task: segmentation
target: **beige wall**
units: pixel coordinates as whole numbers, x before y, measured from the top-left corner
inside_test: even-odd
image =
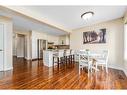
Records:
[[[127,23],[127,12],[126,10],[124,17],[124,23]]]
[[[110,21],[97,24],[96,24],[89,26],[78,29],[73,30],[73,31],[70,36],[70,48],[73,49],[77,50],[81,49],[85,49],[96,50],[94,51],[98,50],[102,50],[107,49],[109,50],[109,64],[114,64],[119,65],[123,64],[123,57],[124,53],[123,55],[124,49],[124,27],[123,20],[121,19],[118,19]],[[83,32],[88,31],[99,29],[101,29],[102,28],[106,28],[107,30],[107,43],[105,44],[83,44]]]
[[[127,52],[126,54],[127,50],[127,13],[126,11],[124,18],[124,24],[125,22],[124,27],[124,65],[126,69],[127,67]]]

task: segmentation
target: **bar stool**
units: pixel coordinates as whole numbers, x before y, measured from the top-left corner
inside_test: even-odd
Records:
[[[70,53],[71,63],[72,64],[74,64],[75,60],[75,51],[71,49]]]
[[[63,63],[64,63],[64,50],[58,50],[57,53],[53,54],[53,66],[54,66],[56,62],[57,64],[57,66],[59,70],[59,65]]]
[[[69,50],[65,50],[65,55],[64,56],[66,57],[64,57],[66,65],[66,67],[68,63],[70,66],[70,60],[71,62],[70,55],[70,50],[68,49]]]

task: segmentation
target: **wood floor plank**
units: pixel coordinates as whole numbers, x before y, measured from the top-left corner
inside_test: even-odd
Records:
[[[67,68],[69,67],[64,67],[64,65],[61,65],[59,71],[57,67],[53,68],[51,67],[49,68],[45,66],[43,66],[42,60],[36,61],[27,61],[21,58],[17,59],[18,58],[14,58],[14,63],[13,65],[14,69],[10,71],[2,72],[0,72],[0,89],[127,89],[127,78],[123,71],[109,68],[109,72],[107,75],[106,72],[103,70],[102,70],[96,73],[94,72],[90,73],[88,78],[88,74],[86,69],[83,70],[79,76],[78,69],[78,64],[74,62],[74,66]]]

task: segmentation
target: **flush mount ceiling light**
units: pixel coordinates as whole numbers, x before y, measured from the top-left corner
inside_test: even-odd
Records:
[[[94,12],[88,11],[90,12],[86,12],[81,15],[81,19],[82,18],[85,20],[90,19],[94,14]]]

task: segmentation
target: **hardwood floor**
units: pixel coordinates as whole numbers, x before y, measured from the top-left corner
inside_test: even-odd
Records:
[[[127,78],[124,73],[124,72],[119,70],[113,69],[109,69],[109,73],[107,75],[104,71],[100,72],[96,73],[98,74],[93,73],[88,76],[87,72],[84,69],[81,73],[81,75],[78,74],[78,64],[76,64],[72,67],[68,68],[63,68],[65,67],[61,66],[61,69],[58,70],[57,68],[49,68],[45,66],[43,66],[42,61],[37,61],[29,62],[22,59],[18,59],[14,58],[14,69],[11,71],[4,72],[0,72],[0,89],[127,89]]]

